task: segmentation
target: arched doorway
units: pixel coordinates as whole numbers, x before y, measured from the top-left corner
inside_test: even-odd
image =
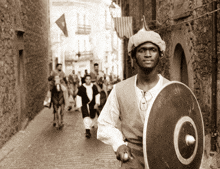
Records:
[[[181,82],[187,85],[188,85],[188,76],[187,65],[184,51],[181,45],[179,44],[177,44],[175,48],[174,55],[173,66],[174,80],[176,80]]]

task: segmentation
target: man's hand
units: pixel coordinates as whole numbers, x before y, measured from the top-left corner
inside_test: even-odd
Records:
[[[94,109],[98,109],[98,106],[100,105],[96,104],[94,105]]]
[[[124,145],[121,145],[117,150],[116,154],[116,158],[121,161],[124,162],[128,161],[129,159],[133,159],[132,155],[131,154],[131,150],[128,146]]]

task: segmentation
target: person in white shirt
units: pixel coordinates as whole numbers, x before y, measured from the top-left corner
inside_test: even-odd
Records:
[[[91,137],[90,129],[93,127],[95,122],[96,112],[100,103],[100,95],[96,86],[92,83],[91,82],[91,77],[90,75],[86,75],[85,78],[85,83],[84,83],[78,88],[78,92],[76,97],[77,107],[77,108],[81,108],[82,115],[83,117],[84,125],[86,132],[86,137],[89,138]]]
[[[113,88],[101,113],[98,119],[98,125],[97,138],[103,142],[112,146],[114,151],[116,154],[116,158],[121,161],[121,169],[144,169],[145,167],[143,153],[143,145],[142,141],[143,137],[143,129],[145,118],[148,108],[157,92],[163,85],[170,81],[161,76],[163,75],[158,74],[157,69],[160,58],[163,54],[166,48],[165,43],[161,38],[159,34],[153,31],[147,31],[143,29],[139,31],[129,39],[128,47],[128,51],[130,55],[136,62],[138,66],[138,72],[136,75],[116,84]]]

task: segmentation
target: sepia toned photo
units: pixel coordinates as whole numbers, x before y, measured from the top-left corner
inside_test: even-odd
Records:
[[[0,129],[0,169],[220,169],[220,70],[219,63],[220,43],[219,39],[220,25],[220,0],[66,0],[0,0]]]

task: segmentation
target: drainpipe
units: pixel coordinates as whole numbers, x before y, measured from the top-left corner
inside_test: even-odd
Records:
[[[217,66],[218,62],[217,53],[217,12],[214,12],[212,16],[212,23],[213,21],[212,28],[212,97],[211,114],[211,125],[212,129],[211,134],[211,151],[217,151],[217,146],[216,148],[217,142]],[[216,10],[217,8],[217,4],[216,0],[214,1],[213,2],[212,11]]]

